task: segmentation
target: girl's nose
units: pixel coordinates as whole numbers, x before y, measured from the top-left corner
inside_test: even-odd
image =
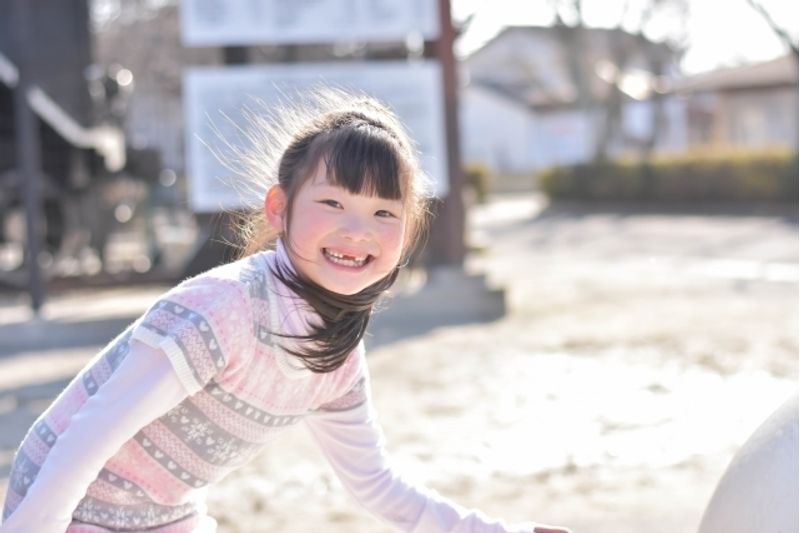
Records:
[[[340,231],[344,237],[352,241],[362,241],[370,239],[372,235],[372,229],[369,222],[358,216],[350,216],[345,219]]]

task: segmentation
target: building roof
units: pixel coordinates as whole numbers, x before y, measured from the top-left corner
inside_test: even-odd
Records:
[[[559,27],[553,26],[513,25],[508,25],[503,28],[479,48],[475,49],[466,56],[465,60],[482,53],[482,51],[492,46],[495,41],[503,40],[510,34],[526,34],[533,35],[540,34],[553,35]],[[560,29],[569,32],[581,32],[587,35],[599,36],[615,34],[624,36],[625,38],[638,41],[639,37],[624,31],[618,28],[608,28],[583,26],[579,27],[571,26],[561,26]],[[658,47],[671,54],[675,54],[666,43],[656,43],[652,41],[647,41],[651,44]]]
[[[587,98],[603,101],[609,93],[609,84],[626,79],[650,86],[658,76],[673,75],[677,67],[676,55],[667,45],[650,41],[639,35],[630,34],[618,29],[559,26],[509,26],[463,60],[462,64],[467,72],[470,83],[488,88],[530,107],[549,108],[575,105],[581,96],[574,77],[575,68],[579,69],[588,89]],[[654,59],[662,63],[664,71],[658,73],[650,72]],[[621,61],[623,68],[616,67]]]
[[[723,68],[687,77],[677,81],[674,87],[674,91],[679,93],[696,92],[724,91],[766,87],[798,85],[798,59],[792,53],[772,60],[735,67]]]

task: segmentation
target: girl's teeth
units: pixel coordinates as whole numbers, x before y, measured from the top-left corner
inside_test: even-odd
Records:
[[[360,258],[349,256],[335,252],[326,249],[324,252],[328,259],[335,263],[343,266],[354,267],[358,267],[363,266],[366,262],[368,255]]]

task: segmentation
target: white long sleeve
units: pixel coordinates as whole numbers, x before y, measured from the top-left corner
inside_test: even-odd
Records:
[[[131,351],[112,375],[99,389],[72,417],[68,427],[58,438],[20,505],[0,527],[0,533],[63,533],[71,522],[72,513],[108,459],[140,429],[182,401],[188,395],[166,356],[160,351],[134,341],[131,346]]]
[[[443,498],[434,492],[416,488],[403,480],[389,466],[383,446],[383,434],[376,422],[367,392],[367,401],[358,407],[343,411],[325,411],[307,418],[306,424],[339,478],[348,491],[369,511],[389,524],[401,531],[420,533],[448,532],[453,533],[532,533],[536,524],[532,522],[510,525],[489,518],[478,511],[465,509]]]

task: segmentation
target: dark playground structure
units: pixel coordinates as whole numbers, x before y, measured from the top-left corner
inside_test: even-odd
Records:
[[[158,177],[161,167],[159,153],[151,149],[135,149],[128,145],[122,128],[127,101],[133,81],[129,71],[104,69],[93,62],[89,16],[87,0],[0,0],[0,171],[0,246],[16,245],[26,250],[19,262],[0,269],[0,286],[24,289],[24,277],[13,273],[30,270],[32,237],[43,271],[57,256],[89,248],[103,262],[110,233],[118,222],[114,216],[115,205],[113,190],[133,184],[146,185]],[[38,222],[38,233],[30,238],[19,221],[33,215]],[[32,134],[25,137],[20,116],[26,114]],[[26,201],[26,188],[30,184],[33,197]],[[21,112],[23,93],[29,109]],[[27,81],[27,91],[19,88]]]
[[[100,64],[90,18],[91,0],[0,0],[0,290],[30,292],[33,309],[40,309],[46,290],[58,284],[118,284],[122,282],[174,280],[203,271],[234,255],[233,219],[225,212],[193,213],[179,196],[175,172],[164,167],[161,150],[133,143],[123,127],[134,90],[133,74],[122,66]],[[441,64],[445,139],[449,192],[436,203],[427,244],[418,254],[418,264],[461,272],[465,253],[461,165],[458,138],[455,62],[449,1],[437,0],[441,28],[436,39],[424,42],[419,50],[403,40],[365,44],[351,53],[353,58],[376,60],[403,59],[419,56]],[[221,46],[221,62],[225,65],[341,60],[330,43],[295,43],[260,47],[257,55],[239,42]],[[117,245],[123,238],[139,247],[128,271],[121,272]],[[136,39],[124,40],[123,46],[137,49]],[[187,57],[181,65],[191,66],[194,60]]]

